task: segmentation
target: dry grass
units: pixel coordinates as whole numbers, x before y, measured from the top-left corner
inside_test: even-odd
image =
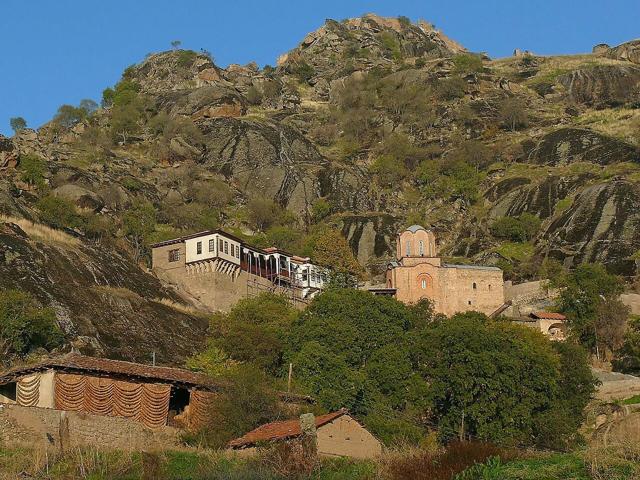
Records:
[[[115,296],[132,300],[137,300],[142,298],[140,295],[134,292],[127,288],[121,287],[117,287],[97,285],[90,288],[99,293],[104,293],[108,295]]]
[[[574,119],[574,124],[583,127],[587,127],[599,132],[634,144],[640,147],[640,110],[636,109],[614,108],[616,109],[591,110],[579,116]]]
[[[597,447],[593,446],[586,451],[585,456],[585,461],[591,478],[595,480],[640,479],[640,445],[632,442],[618,444],[609,448]]]
[[[25,219],[12,216],[0,215],[0,222],[11,223],[18,225],[31,239],[45,243],[49,243],[75,247],[80,246],[82,242],[78,239],[60,230],[57,230],[42,224],[33,222]]]
[[[208,315],[208,312],[204,312],[199,310],[194,307],[173,301],[173,300],[166,298],[157,298],[153,300],[153,301],[185,314],[197,316]]]

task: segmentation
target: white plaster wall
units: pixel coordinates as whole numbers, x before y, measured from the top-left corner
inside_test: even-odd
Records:
[[[43,408],[55,408],[55,373],[52,369],[47,371],[40,373],[39,400],[37,406]]]
[[[195,238],[185,240],[186,260],[187,263],[214,258],[216,257],[217,241],[217,234],[210,234]],[[214,252],[209,251],[209,240],[214,239]],[[197,253],[197,245],[200,241],[202,244],[202,252],[199,256]]]

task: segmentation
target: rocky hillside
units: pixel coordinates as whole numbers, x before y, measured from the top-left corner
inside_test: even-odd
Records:
[[[306,239],[327,226],[339,229],[374,281],[391,255],[396,231],[408,223],[421,223],[435,228],[444,255],[500,265],[515,280],[544,276],[545,258],[571,267],[580,262],[600,261],[619,274],[635,276],[640,255],[640,64],[637,41],[612,48],[600,45],[593,54],[553,57],[528,54],[495,60],[470,52],[427,23],[368,15],[339,22],[330,20],[278,60],[278,66],[232,65],[221,69],[208,54],[179,50],[153,54],[124,72],[121,82],[105,91],[101,109],[67,109],[38,131],[22,130],[10,139],[0,138],[0,212],[75,230],[106,252],[112,243],[143,259],[148,242],[221,225],[262,245],[273,243],[290,250],[314,253]],[[99,285],[129,289],[149,307],[146,290],[110,281]],[[131,212],[149,223],[132,226]],[[23,275],[15,272],[15,285]]]

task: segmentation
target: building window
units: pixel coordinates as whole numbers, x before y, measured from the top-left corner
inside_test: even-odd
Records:
[[[229,245],[227,241],[225,241],[224,244],[224,253],[228,255],[229,253]]]
[[[231,256],[234,257],[235,257],[235,245],[233,244],[231,244]]]
[[[472,285],[473,290],[476,290],[477,288],[477,284],[474,282]]]
[[[214,239],[210,239],[209,242],[209,252],[214,252],[215,250],[215,241]]]
[[[238,258],[239,260],[240,256],[240,246],[237,246],[236,251],[236,258]]]
[[[406,256],[411,256],[411,243],[412,242],[408,241],[406,243]]]
[[[219,253],[222,253],[223,251],[223,241],[222,239],[218,239],[218,249]]]
[[[198,255],[202,254],[202,242],[200,241],[201,242],[197,242],[197,253]]]
[[[421,283],[421,287],[422,289],[426,289],[427,287],[427,281],[426,279],[422,279]]]
[[[420,256],[424,256],[424,243],[421,239],[419,242],[419,254]]]
[[[468,300],[468,305],[472,305],[472,301],[470,300]]]
[[[491,284],[488,285],[488,290],[491,291]]]
[[[168,261],[171,262],[175,262],[180,260],[180,250],[178,249],[173,249],[168,251]]]

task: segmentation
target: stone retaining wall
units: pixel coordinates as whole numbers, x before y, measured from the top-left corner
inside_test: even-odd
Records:
[[[30,407],[8,404],[0,404],[0,443],[9,446],[18,446],[22,445],[60,449],[81,446],[93,446],[101,448],[111,448],[141,450],[149,450],[174,447],[180,443],[180,430],[166,426],[153,431],[138,422],[122,418],[92,415],[78,412],[68,412],[44,408]]]

